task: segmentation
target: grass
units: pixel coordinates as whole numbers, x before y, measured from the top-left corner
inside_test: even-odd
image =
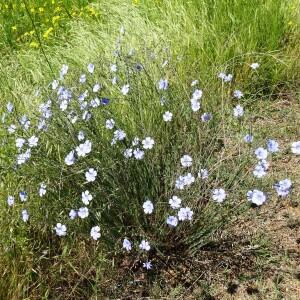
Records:
[[[249,95],[243,104],[252,116],[241,126],[233,120],[226,127],[226,150],[222,155],[229,158],[223,168],[229,170],[235,166],[231,160],[246,149],[233,141],[252,128],[259,144],[269,137],[274,137],[283,144],[299,137],[298,123],[299,85],[299,4],[295,1],[182,1],[104,1],[98,0],[89,5],[100,14],[95,18],[65,18],[64,24],[49,40],[42,39],[46,29],[44,22],[34,19],[36,42],[43,50],[28,46],[32,39],[18,44],[10,28],[15,25],[15,17],[22,21],[18,26],[19,34],[24,35],[32,25],[32,21],[24,11],[21,15],[7,15],[2,24],[6,29],[6,37],[0,41],[2,57],[0,63],[0,98],[5,103],[9,100],[14,102],[20,112],[30,114],[42,98],[36,96],[36,91],[51,82],[63,63],[67,63],[71,70],[82,70],[88,62],[110,62],[120,26],[124,25],[127,31],[124,52],[128,52],[130,48],[147,49],[140,59],[147,55],[148,49],[154,49],[160,65],[164,60],[169,60],[171,64],[178,59],[174,69],[170,68],[168,75],[170,82],[178,87],[173,97],[183,98],[192,79],[199,78],[205,95],[205,109],[214,111],[223,103],[220,94],[224,95],[225,105],[229,112],[234,104],[229,96],[230,89],[221,92],[219,83],[215,78],[220,70],[235,74],[234,85]],[[84,299],[102,297],[132,296],[135,290],[137,297],[149,295],[153,298],[178,299],[192,295],[204,299],[222,292],[227,283],[217,280],[225,274],[228,280],[241,271],[257,267],[262,272],[274,264],[272,260],[266,263],[266,259],[277,254],[272,238],[260,236],[258,241],[250,238],[251,242],[261,246],[249,258],[252,264],[245,266],[237,264],[233,270],[214,265],[211,261],[222,262],[224,255],[218,255],[218,244],[215,250],[200,248],[202,255],[213,253],[207,266],[199,253],[199,243],[200,232],[194,235],[195,260],[199,261],[200,270],[205,267],[207,275],[197,271],[198,264],[170,260],[170,267],[164,268],[161,273],[148,276],[139,271],[128,273],[135,259],[121,257],[114,252],[107,255],[106,248],[96,247],[83,236],[63,242],[53,238],[47,226],[30,226],[30,230],[18,221],[18,212],[8,212],[2,200],[0,218],[1,238],[3,242],[0,258],[0,299]],[[144,129],[133,128],[132,124],[140,118],[147,120],[149,133],[161,132],[160,140],[164,139],[159,116],[146,113],[147,101],[137,108],[139,115],[127,110],[128,118],[123,125],[133,133],[140,134]],[[297,168],[293,170],[282,154],[272,161],[271,178],[292,173],[293,179],[296,180]],[[14,149],[2,146],[0,150],[1,175]],[[40,165],[27,170],[32,176],[32,182],[37,182],[48,167]],[[279,299],[284,291],[280,291],[281,282],[276,281],[272,291],[262,291],[271,299]],[[1,177],[1,198],[6,199],[7,182],[15,184],[14,179]],[[175,148],[188,143],[184,135],[177,134]],[[249,65],[253,62],[259,62],[261,66],[258,73],[250,73]],[[215,232],[214,241],[227,234],[228,229]],[[226,171],[224,181],[229,186],[233,175]],[[245,191],[255,180],[243,181]],[[245,287],[246,294],[240,294],[240,298],[245,299],[252,290]],[[180,276],[181,272],[190,274],[190,282]],[[234,256],[242,246],[238,243],[236,248],[230,250]],[[155,96],[141,93],[138,97],[148,99]],[[297,299],[296,289],[292,289],[291,299]],[[195,156],[199,145],[195,145],[190,150]],[[276,126],[284,117],[290,121]],[[217,143],[216,127],[211,132]],[[119,197],[126,192],[127,185],[119,192]],[[270,185],[271,181],[261,182],[262,187]],[[245,228],[240,234],[244,237],[249,229]],[[265,280],[263,274],[258,284],[264,284]],[[73,1],[63,1],[67,5],[75,5]],[[151,70],[152,76],[157,76],[159,71]],[[178,119],[177,126],[178,130],[183,128]],[[216,288],[207,288],[212,281]],[[250,162],[243,157],[242,165]],[[58,143],[64,149],[64,139]],[[119,177],[125,176],[125,172],[119,171]],[[37,218],[43,219],[43,214],[37,214]],[[284,263],[280,254],[279,265]],[[55,173],[48,175],[53,181]],[[59,151],[54,146],[49,151]],[[60,132],[54,136],[60,138]],[[204,225],[194,224],[198,228]],[[259,221],[254,213],[254,220]],[[208,220],[201,220],[205,225]],[[178,159],[174,156],[170,161]]]

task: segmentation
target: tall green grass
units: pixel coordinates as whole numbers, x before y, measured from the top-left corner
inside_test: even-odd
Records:
[[[137,5],[132,5],[131,1],[98,1],[93,4],[101,14],[97,20],[70,20],[66,34],[55,41],[54,45],[43,45],[44,52],[27,48],[6,52],[0,60],[0,104],[10,101],[15,103],[20,114],[25,113],[29,115],[41,100],[36,91],[48,85],[55,76],[62,63],[67,63],[70,67],[70,71],[84,69],[87,62],[111,61],[116,38],[121,24],[126,28],[126,53],[132,48],[144,49],[146,55],[154,49],[157,55],[159,64],[166,60],[178,61],[168,74],[171,83],[178,86],[174,96],[189,94],[187,88],[192,78],[199,78],[206,97],[206,106],[208,110],[216,110],[221,105],[220,84],[215,78],[219,71],[234,73],[234,85],[250,95],[246,104],[255,112],[255,100],[271,99],[274,94],[283,89],[295,89],[299,79],[299,46],[297,42],[299,35],[299,7],[295,6],[297,2],[273,0],[261,1],[186,1],[180,0],[142,1]],[[98,290],[105,259],[102,250],[76,240],[76,244],[61,243],[48,237],[52,235],[47,226],[33,227],[28,231],[25,226],[15,228],[19,215],[15,212],[8,216],[7,210],[1,207],[6,213],[0,213],[1,240],[11,247],[7,249],[2,245],[0,267],[3,272],[0,283],[0,296],[4,299],[9,299],[25,297],[48,298],[53,294],[64,299],[68,292],[60,292],[61,286],[67,286],[67,290],[74,299],[86,298]],[[144,107],[137,107],[138,115],[130,111],[124,125],[130,131],[138,134],[141,128],[133,128],[135,118],[148,120],[149,132],[161,134],[160,139],[164,139],[160,116],[146,113],[145,109],[153,95],[145,95],[141,92],[140,98]],[[235,166],[231,159],[240,151],[239,145],[228,149],[228,160],[221,170],[226,175],[223,180],[228,187],[234,189],[233,181],[239,176],[239,168],[232,174],[227,171]],[[193,228],[194,232],[199,229],[192,239],[184,241],[191,244],[190,252],[195,253],[205,235],[205,226],[212,218],[206,217]],[[173,145],[175,151],[180,145],[189,150],[193,156],[198,154],[199,146],[178,133],[174,133],[178,143]],[[38,170],[33,167],[28,169],[33,182],[37,182],[42,174],[49,172],[49,177],[54,180],[56,175],[46,166],[40,165]],[[120,169],[118,181],[127,176],[123,165],[115,165],[114,161],[106,160],[104,168],[111,166],[116,170]],[[2,170],[13,149],[1,145],[0,156]],[[150,172],[159,173],[159,164],[155,165],[150,171],[145,165],[144,173],[138,175],[138,179],[151,178]],[[141,191],[156,194],[159,183],[153,179],[149,182],[150,190],[146,190],[140,185]],[[249,64],[253,62],[260,62],[259,75],[250,75]],[[1,198],[6,200],[6,190],[11,187],[4,184],[4,177],[0,179],[1,189]],[[211,132],[215,139],[216,148],[224,136],[218,133],[216,126]],[[229,129],[233,130],[229,141],[238,135],[239,124],[232,122]],[[60,148],[64,149],[65,145],[59,132],[54,129],[55,137],[59,140]],[[228,110],[232,106],[229,91],[224,96]],[[121,197],[127,190],[117,190],[114,196]],[[223,225],[216,214],[216,226],[212,231]],[[58,147],[48,148],[48,154],[51,159],[51,151],[58,151]],[[179,157],[168,157],[169,163],[173,162]],[[13,175],[5,181],[15,183]],[[179,120],[176,129],[182,130]],[[38,214],[36,218],[42,220],[43,216]],[[47,248],[48,254],[43,254],[43,249]],[[248,124],[244,125],[243,131],[248,129]],[[241,160],[240,167],[247,163]],[[252,183],[246,182],[244,189]],[[158,77],[158,72],[153,70],[154,75]],[[159,236],[159,231],[152,234]],[[207,216],[213,215],[208,211]],[[124,221],[121,217],[119,223]],[[62,204],[67,206],[68,202]]]

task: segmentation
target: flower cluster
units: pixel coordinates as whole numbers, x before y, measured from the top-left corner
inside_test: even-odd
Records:
[[[50,83],[46,101],[40,104],[31,118],[25,115],[19,116],[13,104],[8,102],[1,122],[13,144],[13,169],[22,181],[28,175],[27,188],[16,186],[17,194],[7,195],[7,204],[10,210],[20,201],[22,206],[20,213],[21,219],[30,227],[31,202],[37,199],[45,205],[53,203],[49,216],[53,232],[60,237],[65,237],[82,225],[90,240],[96,244],[106,240],[127,252],[137,252],[143,259],[143,267],[148,270],[152,268],[151,251],[160,244],[154,237],[167,240],[189,228],[197,227],[202,216],[198,204],[221,208],[231,201],[233,193],[229,185],[220,179],[219,165],[211,157],[217,147],[209,129],[213,115],[217,124],[224,112],[204,112],[206,94],[198,86],[199,80],[192,80],[190,95],[182,94],[186,102],[169,101],[173,81],[167,77],[168,71],[159,79],[150,80],[142,73],[147,69],[134,57],[133,50],[126,54],[126,65],[121,59],[120,47],[117,43],[115,61],[100,66],[90,63],[73,79],[68,65],[63,65],[57,77]],[[268,158],[282,149],[277,141],[269,138],[265,146],[254,149],[257,162],[252,173],[257,179],[266,176],[269,166]],[[238,90],[231,90],[232,74],[219,73],[218,77],[222,80],[220,90],[231,89],[229,94],[242,103],[248,95]],[[258,206],[266,202],[268,193],[252,188],[243,198]],[[285,197],[291,192],[292,180],[284,179],[273,185],[279,197]],[[243,116],[248,114],[240,103],[233,108],[227,108],[232,119],[238,118],[240,123],[244,121]],[[300,155],[300,141],[291,143],[291,153]],[[207,130],[207,138],[204,134],[203,143],[193,145],[188,142],[197,139]],[[244,139],[252,150],[253,135],[247,134]],[[160,68],[161,73],[168,68],[169,60]],[[254,63],[251,67],[255,71],[259,65]],[[175,127],[178,119],[183,127]],[[188,113],[182,114],[184,104]],[[30,176],[35,172],[39,172],[38,176]],[[125,33],[121,28],[121,38]],[[191,126],[192,121],[196,123],[195,127]],[[128,67],[128,60],[133,67]]]

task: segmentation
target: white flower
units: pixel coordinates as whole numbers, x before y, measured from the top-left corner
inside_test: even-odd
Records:
[[[60,76],[61,78],[67,74],[68,70],[68,65],[63,64],[60,72]]]
[[[92,182],[95,181],[97,175],[97,171],[95,169],[91,168],[90,167],[86,173],[85,172],[85,177],[88,182]]]
[[[13,109],[14,109],[14,105],[10,102],[8,102],[6,106],[7,111],[10,113],[12,113]]]
[[[219,78],[223,80],[224,80],[224,79],[226,76],[227,75],[223,72],[221,72],[218,74],[218,78]]]
[[[16,147],[19,149],[21,149],[26,141],[25,139],[21,138],[17,138],[16,141]]]
[[[189,207],[184,207],[186,208],[180,208],[180,210],[178,212],[178,217],[179,221],[190,220],[192,220],[193,212]]]
[[[179,176],[179,178],[177,178],[175,183],[175,187],[181,190],[183,190],[185,186],[185,177],[183,176]]]
[[[21,202],[25,202],[27,200],[27,196],[28,197],[26,192],[22,191],[19,193],[19,197],[21,201]]]
[[[8,196],[7,201],[7,202],[10,207],[14,205],[15,199],[13,196]]]
[[[94,71],[95,67],[91,62],[87,67],[88,71],[92,74]]]
[[[54,228],[56,232],[57,235],[60,236],[65,236],[66,234],[67,229],[66,225],[60,224],[62,223],[57,223],[55,228]]]
[[[127,84],[123,86],[121,90],[121,92],[123,95],[127,95],[129,91],[129,84]]]
[[[16,125],[12,124],[8,127],[8,131],[10,135],[11,134],[15,132],[16,130]]]
[[[121,141],[125,139],[126,135],[126,134],[123,130],[119,129],[115,131],[114,132],[114,139],[117,140]]]
[[[263,204],[266,200],[267,198],[265,194],[261,191],[255,189],[252,191],[248,191],[247,193],[247,197],[249,201],[259,206]]]
[[[133,153],[133,150],[131,149],[125,149],[123,155],[124,153],[124,157],[127,158],[128,158],[132,157]]]
[[[166,90],[168,87],[168,80],[166,79],[160,79],[158,88],[161,90]]]
[[[100,90],[101,87],[99,83],[96,83],[93,88],[93,92],[96,93]]]
[[[255,70],[256,69],[260,66],[259,65],[258,63],[252,63],[250,66],[251,68]]]
[[[224,81],[225,82],[230,82],[232,80],[233,76],[232,74],[229,74],[225,76]]]
[[[291,150],[293,154],[300,155],[300,141],[295,141],[297,142],[293,142],[291,145]]]
[[[30,149],[27,149],[25,153],[22,153],[17,156],[17,164],[20,165],[24,163],[31,157],[31,153]]]
[[[243,93],[239,90],[235,90],[233,94],[235,98],[240,99],[243,97]]]
[[[132,142],[132,146],[135,146],[139,145],[139,141],[140,141],[138,137],[135,137]]]
[[[22,219],[25,223],[26,222],[29,220],[29,215],[27,210],[25,209],[23,209],[21,213],[22,215]]]
[[[112,64],[110,67],[110,71],[112,72],[116,72],[117,70],[117,65],[116,64]]]
[[[238,118],[243,116],[244,114],[244,109],[241,105],[237,105],[233,110],[233,115]]]
[[[167,67],[168,61],[169,60],[165,60],[162,65],[161,67],[164,68],[166,65]]]
[[[32,136],[28,139],[28,143],[29,147],[37,147],[38,139],[39,141],[38,137],[34,136]]]
[[[87,155],[87,154],[91,152],[91,149],[92,145],[90,141],[88,140],[85,141],[85,142],[81,144],[77,147],[76,148],[77,155],[80,157],[83,157]]]
[[[59,82],[58,80],[53,80],[52,85],[52,89],[55,90],[56,90],[57,86],[58,88]]]
[[[143,205],[144,213],[147,214],[151,214],[153,212],[154,208],[154,207],[153,203],[149,200],[148,200],[144,202]]]
[[[200,109],[201,105],[199,101],[195,99],[191,99],[191,105],[192,111],[196,112]]]
[[[266,171],[265,167],[261,164],[257,164],[254,169],[253,174],[255,177],[260,178],[264,177],[267,174]]]
[[[231,81],[233,77],[232,74],[230,74],[226,75],[226,74],[222,72],[218,74],[218,77],[224,81],[225,82],[229,82]]]
[[[284,179],[275,184],[275,186],[274,186],[277,192],[278,196],[286,197],[289,193],[292,187],[292,183],[290,179]]]
[[[225,199],[227,195],[226,194],[225,190],[221,188],[219,189],[217,189],[213,190],[213,197],[212,195],[213,200],[219,203],[222,203]]]
[[[65,111],[67,109],[68,105],[68,101],[67,100],[63,100],[60,104],[60,107],[61,111]]]
[[[208,170],[206,169],[200,169],[200,172],[198,172],[198,177],[202,179],[207,179],[208,177]]]
[[[192,166],[192,157],[188,155],[184,155],[181,159],[180,162],[181,160],[181,165],[184,167],[188,167]]]
[[[190,173],[188,173],[188,174],[184,176],[184,181],[185,185],[189,185],[188,186],[195,182],[195,180],[194,176]]]
[[[123,241],[123,248],[127,250],[128,251],[130,251],[132,249],[132,245],[130,241],[129,240],[125,238]]]
[[[154,144],[154,140],[150,137],[146,137],[142,142],[144,150],[145,149],[152,149]]]
[[[166,122],[170,122],[172,120],[173,114],[170,112],[168,111],[164,113],[163,116],[163,120]]]
[[[142,250],[149,251],[150,249],[150,245],[148,241],[144,240],[142,240],[139,246],[140,249]]]
[[[85,74],[81,74],[80,78],[79,79],[80,84],[81,83],[85,83],[86,81],[86,75]]]
[[[91,100],[90,102],[90,106],[94,108],[96,108],[100,106],[100,101],[98,97],[96,97],[96,98]]]
[[[261,147],[260,147],[255,150],[255,154],[257,158],[257,159],[262,160],[266,159],[268,155],[268,151],[265,149]]]
[[[82,201],[85,205],[89,205],[89,203],[93,198],[93,197],[87,189],[85,192],[82,192]]]
[[[87,207],[83,207],[79,208],[79,209],[77,213],[80,218],[83,219],[87,217],[88,217],[89,213],[89,211]]]
[[[92,226],[90,233],[91,237],[95,240],[98,240],[100,237],[101,236],[100,231],[100,227],[98,226],[94,226],[93,228]]]
[[[77,217],[77,213],[76,210],[72,209],[71,209],[69,213],[69,216],[71,220],[75,219]]]
[[[168,216],[167,219],[166,223],[170,226],[175,227],[178,225],[178,218],[175,216]]]
[[[79,141],[81,141],[85,139],[85,136],[83,131],[79,131],[78,136],[77,137]]]
[[[198,84],[200,82],[197,80],[193,80],[191,84],[192,87]]]
[[[144,268],[148,270],[152,269],[152,263],[148,261],[143,263],[143,268]]]
[[[203,94],[202,90],[197,89],[193,92],[192,96],[192,100],[197,100],[201,99],[201,98]]]
[[[82,120],[86,121],[90,120],[91,116],[91,113],[88,111],[84,111],[82,115]]]
[[[112,119],[108,119],[107,121],[106,119],[106,123],[105,127],[108,129],[113,129],[115,125],[115,121]]]
[[[42,197],[46,194],[46,186],[47,188],[46,184],[42,183],[40,185],[39,192],[39,196]]]
[[[138,148],[136,148],[133,152],[134,157],[138,160],[139,160],[143,159],[144,155],[144,151]]]
[[[69,166],[73,164],[74,164],[75,160],[75,152],[73,149],[65,158],[65,164]]]
[[[269,166],[269,162],[265,160],[260,160],[258,164],[262,166],[265,170],[268,170]]]
[[[182,200],[178,197],[177,196],[173,196],[170,200],[169,198],[169,204],[171,207],[171,208],[175,209],[180,208]]]

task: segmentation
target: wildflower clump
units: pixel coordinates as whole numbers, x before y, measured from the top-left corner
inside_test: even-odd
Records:
[[[58,0],[36,1],[24,1],[8,0],[0,4],[0,16],[4,22],[0,29],[0,34],[7,38],[2,40],[7,40],[10,46],[19,47],[26,45],[31,48],[39,48],[41,42],[42,44],[54,42],[57,37],[65,32],[67,28],[68,21],[74,18],[97,18],[100,14],[92,5],[88,5],[90,1],[68,1]]]
[[[230,105],[211,107],[207,100],[208,96],[200,80],[191,78],[190,84],[177,80],[176,73],[173,69],[167,70],[172,61],[172,55],[163,68],[153,60],[154,53],[143,55],[131,49],[127,52],[119,44],[124,34],[122,29],[113,61],[99,60],[89,63],[80,70],[74,70],[65,63],[57,75],[40,96],[40,103],[31,115],[20,114],[13,103],[9,102],[2,115],[1,131],[4,135],[0,145],[10,145],[12,159],[6,161],[2,174],[7,190],[7,210],[18,210],[24,223],[46,229],[56,238],[69,240],[77,236],[83,236],[92,243],[125,253],[132,253],[140,258],[142,267],[148,270],[153,268],[158,255],[166,255],[177,248],[192,254],[238,212],[240,208],[252,204],[260,206],[267,202],[269,193],[275,189],[279,197],[286,198],[292,189],[292,181],[288,179],[278,181],[269,191],[262,190],[254,184],[249,191],[242,187],[239,179],[241,172],[245,172],[240,163],[243,154],[250,161],[254,158],[258,161],[253,171],[257,185],[267,173],[269,157],[280,151],[279,143],[271,138],[266,143],[266,147],[254,144],[253,136],[249,134],[244,137],[245,148],[250,147],[250,152],[242,153],[227,160],[221,158],[226,148],[226,122],[239,122],[237,143],[249,112],[243,105],[243,100],[248,94],[235,89],[232,85],[233,75],[222,72],[213,79],[219,87],[220,99],[224,98],[224,88]],[[291,155],[298,154],[299,142],[292,142]],[[233,105],[232,94],[241,104]]]

